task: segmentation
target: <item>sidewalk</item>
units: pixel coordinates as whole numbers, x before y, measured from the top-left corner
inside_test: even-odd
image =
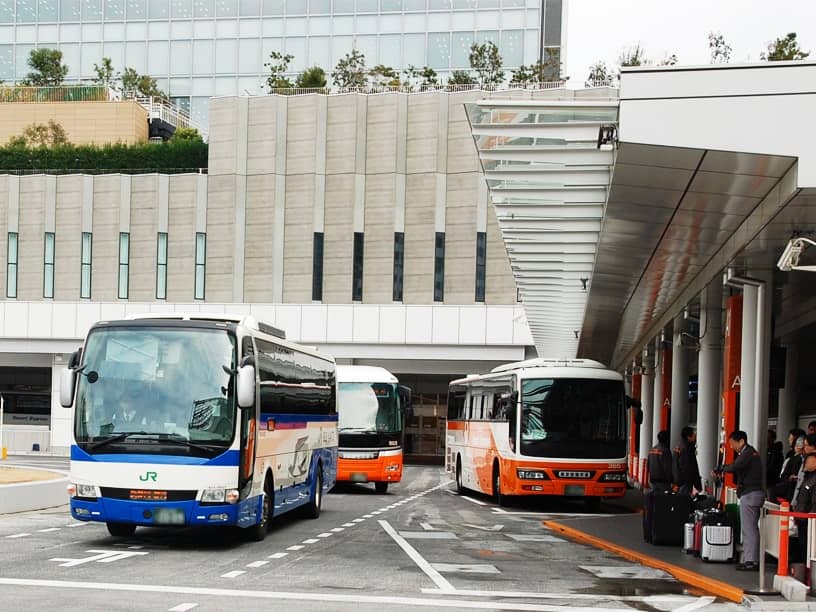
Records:
[[[68,480],[64,472],[31,466],[0,464],[0,515],[18,512],[22,512],[60,506],[68,502],[66,487]]]
[[[752,607],[764,607],[760,604],[796,606],[779,595],[771,595],[776,567],[775,559],[766,563],[764,588],[767,593],[757,594],[759,586],[759,572],[739,572],[733,563],[707,563],[692,555],[684,553],[681,546],[657,546],[644,542],[642,528],[642,515],[637,512],[630,514],[568,518],[544,522],[545,526],[567,538],[605,550],[639,563],[665,571],[680,581],[699,589],[738,603],[750,603]],[[625,498],[610,503],[638,511],[642,506],[642,496],[639,491],[629,491]]]

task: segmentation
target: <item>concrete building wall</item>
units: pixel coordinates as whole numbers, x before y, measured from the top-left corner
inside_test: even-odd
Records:
[[[63,127],[69,141],[75,144],[104,144],[120,142],[128,144],[148,141],[147,112],[135,101],[120,101],[118,102],[51,102],[8,104],[0,105],[0,144],[5,144],[13,137],[21,135],[24,129],[32,123],[45,124],[52,120]]]
[[[57,176],[55,228],[55,278],[54,299],[58,301],[78,300],[80,296],[81,262],[82,202],[83,177],[78,175]]]
[[[92,256],[92,274],[91,293],[92,299],[98,300],[115,301],[118,297],[119,232],[120,226],[120,183],[119,174],[82,177],[92,184],[93,195]]]
[[[129,271],[129,288],[128,299],[136,301],[151,301],[156,299],[156,271],[159,193],[167,190],[167,176],[152,174],[132,177],[121,177],[122,190],[127,190],[126,183],[132,180],[130,188],[130,197],[124,194],[125,200],[124,204],[130,211],[129,227],[130,239]],[[122,222],[121,227],[127,227]]]
[[[19,214],[18,239],[17,299],[28,300],[40,300],[43,296],[43,263],[46,177],[42,175],[21,177],[19,192],[20,201]]]
[[[168,201],[168,211],[167,302],[190,302],[194,295],[195,253],[195,237],[197,229],[197,205],[199,181],[198,175],[179,175],[170,177],[170,187]],[[206,187],[206,176],[203,182]]]

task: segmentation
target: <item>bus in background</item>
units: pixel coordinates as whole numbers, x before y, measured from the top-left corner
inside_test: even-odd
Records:
[[[511,495],[552,495],[584,498],[590,507],[599,507],[601,497],[623,497],[626,487],[627,425],[628,421],[627,404],[622,376],[597,362],[588,360],[532,359],[496,367],[490,373],[452,381],[449,386],[446,440],[446,469],[455,479],[458,490],[470,489],[492,495],[500,505]]]
[[[274,517],[298,507],[310,518],[319,517],[323,495],[334,485],[336,477],[337,433],[335,370],[334,359],[284,340],[284,333],[249,316],[164,314],[136,316],[128,320],[100,321],[91,327],[82,347],[73,354],[61,380],[60,397],[63,407],[74,407],[69,486],[71,515],[77,520],[105,522],[112,536],[130,536],[138,526],[238,525],[249,538],[262,541]]]
[[[403,469],[403,441],[405,420],[411,409],[410,392],[407,387],[400,386],[396,377],[384,368],[369,366],[337,365],[337,406],[339,417],[338,481],[373,482],[377,493],[385,493],[390,483],[400,482]]]

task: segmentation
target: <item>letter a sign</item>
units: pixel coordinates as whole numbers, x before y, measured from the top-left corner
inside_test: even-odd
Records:
[[[733,380],[732,384],[731,385],[731,389],[740,389],[741,387],[741,379],[739,375],[737,375]]]

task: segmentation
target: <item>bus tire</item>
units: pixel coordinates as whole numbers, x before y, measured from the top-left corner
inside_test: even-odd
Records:
[[[387,482],[376,482],[375,485],[375,489],[376,493],[380,494],[384,494],[387,492],[389,483]]]
[[[134,535],[136,528],[135,524],[112,522],[107,522],[106,524],[109,535],[116,537],[129,537]]]
[[[458,494],[465,494],[465,488],[462,483],[462,478],[461,457],[457,456],[455,476],[456,487]]]
[[[315,519],[319,518],[321,512],[323,492],[322,489],[323,483],[322,468],[322,464],[318,463],[316,468],[315,481],[315,485],[311,500],[308,503],[304,508],[304,515],[308,518]]]
[[[273,488],[271,482],[271,478],[267,476],[264,483],[264,489],[263,498],[261,506],[261,515],[258,522],[254,525],[246,529],[246,533],[250,541],[260,542],[264,540],[270,527],[270,521],[273,504]]]
[[[498,461],[495,461],[493,469],[493,483],[492,490],[494,501],[500,506],[505,506],[506,502],[506,496],[501,493],[501,482],[500,467]]]

